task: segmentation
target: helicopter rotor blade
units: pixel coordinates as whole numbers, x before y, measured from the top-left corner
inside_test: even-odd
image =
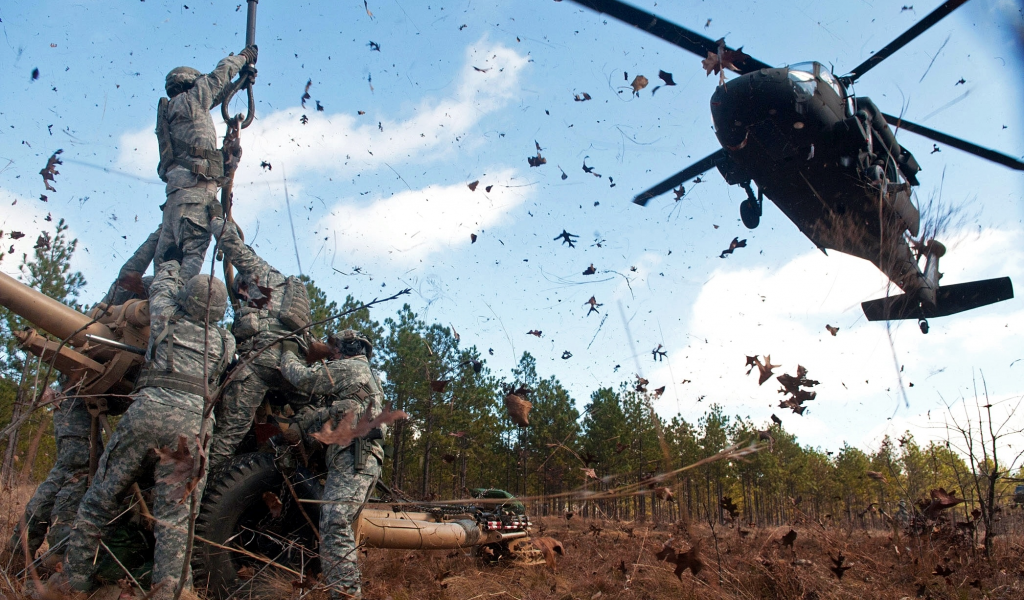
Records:
[[[1024,170],[1024,162],[1005,154],[986,148],[977,145],[949,135],[908,121],[895,116],[883,113],[883,117],[892,126],[906,130],[996,163],[1017,170]]]
[[[926,31],[942,19],[967,2],[969,0],[947,0],[923,19],[915,24],[908,30],[884,47],[876,52],[869,58],[841,78],[847,85],[857,80],[868,71],[896,52],[908,43]]]
[[[675,188],[684,182],[705,172],[717,166],[718,163],[726,157],[725,149],[721,149],[694,163],[681,171],[646,190],[635,197],[633,202],[641,206],[646,206],[649,200]]]
[[[719,48],[717,42],[686,28],[634,7],[618,0],[571,0],[575,3],[600,13],[605,14],[649,33],[696,55],[703,59],[710,53],[717,53]],[[771,67],[751,57],[735,65],[741,74]],[[733,50],[727,47],[726,50]]]

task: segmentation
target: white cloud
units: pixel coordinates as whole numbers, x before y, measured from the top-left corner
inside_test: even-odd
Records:
[[[481,42],[467,50],[454,93],[449,97],[423,101],[410,110],[410,118],[374,118],[348,113],[318,112],[311,103],[305,108],[296,106],[261,115],[242,135],[244,155],[236,180],[236,189],[244,189],[253,184],[257,194],[261,193],[264,180],[279,178],[280,170],[266,174],[260,166],[261,161],[285,165],[289,177],[305,171],[326,172],[336,177],[411,161],[438,160],[464,144],[471,145],[477,142],[466,135],[488,115],[518,98],[520,76],[529,59],[504,45]],[[151,127],[122,135],[118,162],[123,170],[148,176],[153,172],[158,159],[156,139]],[[305,126],[299,122],[303,114],[309,119]]]
[[[973,365],[996,371],[995,362],[1003,369],[1013,359],[1007,351],[1019,347],[1024,323],[1024,310],[1019,299],[933,321],[930,335],[921,335],[913,321],[893,324],[893,346],[883,324],[865,322],[859,302],[884,295],[884,279],[870,263],[838,253],[827,257],[816,250],[797,257],[776,270],[719,268],[701,289],[686,326],[666,333],[675,381],[664,363],[648,374],[652,387],[668,385],[660,407],[673,414],[678,406],[699,412],[712,401],[762,420],[773,411],[787,418],[787,427],[797,421],[802,442],[816,444],[843,438],[851,433],[842,423],[862,425],[867,412],[874,418],[890,415],[895,405],[903,406],[893,356],[902,369],[903,384],[919,409],[922,402],[937,402],[936,391],[954,395]],[[1020,232],[990,229],[966,238],[943,260],[944,282],[956,283],[1006,274],[1019,281],[1024,274],[1024,249],[1019,247]],[[795,373],[797,363],[807,367],[811,378],[820,380],[817,399],[807,403],[809,410],[801,420],[776,405],[783,398],[774,379],[758,387],[755,372],[745,376],[744,354],[770,354],[773,362],[784,365],[774,373]],[[1008,372],[999,374],[1005,392],[1021,391]],[[835,338],[825,330],[825,324],[841,327]],[[696,391],[708,395],[701,405],[694,404]],[[950,372],[928,380],[948,368]],[[684,377],[694,383],[680,385]]]
[[[522,188],[514,188],[506,185],[514,180],[514,171],[505,171],[488,176],[489,181],[497,182],[489,193],[482,182],[474,192],[464,183],[447,186],[429,186],[424,189],[402,192],[388,198],[367,200],[350,198],[339,201],[325,220],[327,228],[337,232],[341,253],[349,252],[363,256],[369,254],[386,255],[391,262],[414,263],[435,252],[470,245],[472,232],[481,236],[484,230],[507,223],[511,210],[529,198]]]

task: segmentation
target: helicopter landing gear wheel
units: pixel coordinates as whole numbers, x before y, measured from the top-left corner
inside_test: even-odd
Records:
[[[749,229],[754,229],[758,227],[760,219],[762,213],[761,208],[757,201],[752,199],[747,199],[740,203],[740,214],[743,224]]]
[[[929,325],[926,319],[922,318],[917,321],[922,334],[927,334],[929,331]]]

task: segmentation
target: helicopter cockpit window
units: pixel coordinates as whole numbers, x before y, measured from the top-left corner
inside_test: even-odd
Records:
[[[805,102],[811,98],[816,90],[817,84],[813,69],[814,63],[801,63],[789,67],[788,77],[794,84],[798,102]]]
[[[841,83],[825,68],[819,68],[818,74],[819,78],[831,87],[835,92],[839,98],[844,99],[847,95]]]

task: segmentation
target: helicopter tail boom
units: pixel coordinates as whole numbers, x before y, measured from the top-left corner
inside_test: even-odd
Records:
[[[862,308],[866,317],[870,321],[914,319],[924,319],[951,315],[1014,298],[1012,283],[1009,277],[997,278],[942,286],[935,290],[935,299],[934,308],[921,301],[917,294],[903,294],[862,302]]]

